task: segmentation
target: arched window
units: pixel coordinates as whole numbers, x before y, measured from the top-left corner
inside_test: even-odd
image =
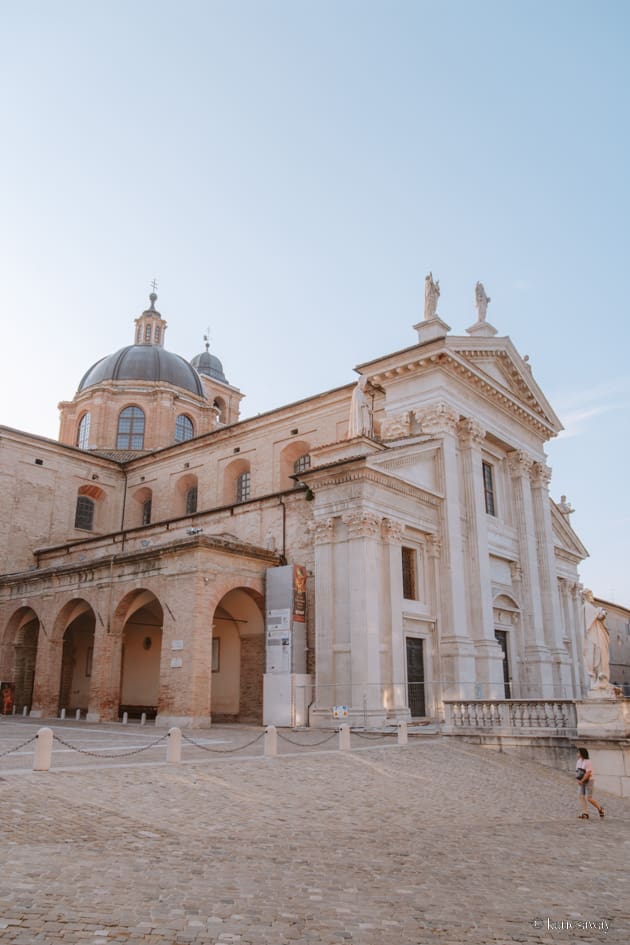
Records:
[[[175,433],[175,443],[183,442],[193,438],[193,424],[189,417],[185,415],[179,415],[176,420]]]
[[[311,459],[310,454],[304,454],[296,459],[293,466],[294,474],[298,474],[303,472],[310,468],[311,464]]]
[[[151,340],[151,325],[147,323],[145,326],[145,333],[144,337],[145,343],[149,343]]]
[[[197,502],[198,492],[196,484],[188,490],[186,494],[186,514],[194,514],[197,510]]]
[[[130,406],[122,410],[119,416],[118,422],[117,441],[117,449],[124,450],[142,450],[144,443],[144,428],[145,420],[143,411],[137,407]]]
[[[83,495],[79,495],[77,499],[74,528],[89,530],[93,530],[94,512],[95,504],[93,500]]]
[[[250,498],[251,486],[251,479],[250,472],[246,471],[241,473],[237,478],[236,483],[236,502],[242,502],[247,500]]]
[[[161,339],[161,326],[157,325],[156,324],[154,331],[154,340],[156,344],[159,344]]]
[[[90,413],[86,412],[81,419],[78,427],[76,445],[81,449],[87,450],[89,447],[90,419]]]

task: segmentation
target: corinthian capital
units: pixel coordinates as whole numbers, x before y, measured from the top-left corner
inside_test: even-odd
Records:
[[[401,542],[405,529],[404,524],[388,518],[384,518],[382,521],[382,533],[384,538],[394,543]]]
[[[531,476],[533,484],[546,488],[548,488],[552,475],[552,469],[544,463],[540,462],[534,462],[532,466]]]
[[[467,448],[478,447],[483,441],[485,437],[485,428],[477,421],[471,418],[465,418],[457,423],[457,431],[461,445]]]
[[[529,477],[533,462],[532,458],[523,450],[516,450],[507,454],[507,459],[508,467],[512,476],[516,478],[521,477]]]
[[[442,550],[441,541],[437,535],[431,534],[426,535],[426,545],[428,557],[437,559],[440,558]]]
[[[381,518],[365,511],[352,512],[344,513],[342,517],[342,521],[348,528],[350,537],[370,537],[380,534],[381,524]]]
[[[334,536],[334,519],[331,517],[314,521],[308,524],[307,528],[316,544],[331,542]]]
[[[421,427],[422,433],[430,435],[441,435],[455,432],[457,424],[459,420],[459,413],[447,403],[439,402],[415,412],[415,416]]]

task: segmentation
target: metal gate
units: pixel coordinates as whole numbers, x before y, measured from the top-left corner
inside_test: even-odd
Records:
[[[424,640],[413,637],[406,637],[406,646],[408,704],[412,718],[420,718],[426,716],[423,646]]]

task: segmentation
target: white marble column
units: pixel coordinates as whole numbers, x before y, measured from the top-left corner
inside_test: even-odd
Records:
[[[381,517],[365,510],[359,509],[342,514],[342,520],[348,531],[347,580],[346,585],[348,597],[348,616],[350,627],[350,655],[352,703],[350,708],[351,720],[356,724],[363,722],[374,724],[384,721],[385,713],[383,702],[380,651],[380,628],[383,617],[380,593],[381,579],[379,564],[379,554],[381,543]]]
[[[555,690],[552,695],[561,698],[570,698],[572,687],[569,660],[563,640],[562,623],[555,564],[554,543],[549,492],[549,485],[551,478],[551,469],[544,463],[534,462],[531,472],[531,486],[538,555],[538,566],[541,591],[541,599],[546,643],[551,653]]]
[[[406,673],[406,658],[402,609],[400,605],[403,599],[402,558],[402,540],[404,532],[404,525],[386,517],[382,525],[382,532],[389,561],[389,605],[391,613],[390,637],[387,642],[390,656],[388,672],[384,672],[384,681],[392,684],[387,694],[389,715],[398,718],[408,718],[410,714],[407,704]]]
[[[481,446],[485,436],[485,429],[473,419],[465,418],[458,425],[465,513],[467,528],[467,545],[468,597],[470,616],[470,630],[475,648],[476,679],[482,684],[483,698],[504,698],[503,659],[501,648],[495,638],[487,520],[485,506]]]
[[[553,694],[553,677],[549,650],[545,641],[536,534],[530,478],[533,460],[519,449],[508,454],[508,466],[511,474],[514,505],[514,519],[518,537],[521,572],[522,600],[522,622],[524,642],[525,677],[523,681],[524,697],[533,698],[551,698]]]
[[[474,648],[469,629],[466,596],[466,576],[461,528],[462,500],[460,492],[457,427],[459,413],[447,404],[439,403],[415,413],[423,432],[441,441],[441,487],[444,497],[440,510],[441,554],[439,565],[439,610],[438,635],[442,673],[442,698],[476,698],[477,692]]]
[[[314,701],[311,711],[312,715],[323,714],[328,720],[331,708],[337,701],[334,660],[335,632],[335,611],[333,546],[335,521],[332,517],[326,517],[315,521],[308,526],[314,542],[314,570],[316,607],[315,612],[315,685]]]

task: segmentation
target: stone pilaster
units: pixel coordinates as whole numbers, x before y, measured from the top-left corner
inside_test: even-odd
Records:
[[[541,588],[541,600],[546,641],[552,655],[555,691],[551,695],[563,698],[570,697],[572,688],[569,658],[563,641],[562,624],[555,565],[554,544],[549,493],[549,485],[551,478],[551,470],[545,463],[535,462],[532,467],[531,476],[532,499],[535,525],[538,556],[538,569]]]
[[[521,572],[522,602],[522,619],[525,663],[524,696],[532,698],[545,698],[553,696],[553,679],[547,646],[545,640],[539,572],[536,533],[530,477],[533,460],[519,449],[508,454],[508,466],[510,471],[514,501],[514,518],[518,537]]]
[[[484,499],[481,445],[485,437],[485,430],[479,423],[467,417],[458,424],[465,515],[467,526],[467,547],[468,595],[470,618],[470,632],[475,644],[476,664],[476,680],[483,684],[483,698],[504,698],[504,687],[501,649],[495,638],[487,522]]]
[[[389,597],[391,614],[390,659],[389,673],[385,673],[385,680],[392,682],[391,703],[388,709],[388,714],[397,718],[408,718],[410,714],[407,704],[406,677],[406,658],[402,611],[398,604],[403,598],[402,559],[402,543],[404,532],[404,525],[387,517],[382,524],[382,532],[389,564]]]
[[[474,649],[469,630],[466,596],[466,578],[461,529],[462,503],[458,462],[457,426],[460,414],[446,403],[437,403],[415,414],[423,432],[441,441],[443,503],[440,509],[442,549],[439,565],[439,643],[441,658],[443,698],[475,698],[476,684]]]
[[[308,527],[314,543],[314,571],[316,608],[315,621],[316,653],[314,714],[319,710],[329,714],[330,706],[336,703],[335,686],[334,648],[337,641],[335,631],[336,626],[333,545],[335,526],[335,520],[331,516],[313,521]]]

